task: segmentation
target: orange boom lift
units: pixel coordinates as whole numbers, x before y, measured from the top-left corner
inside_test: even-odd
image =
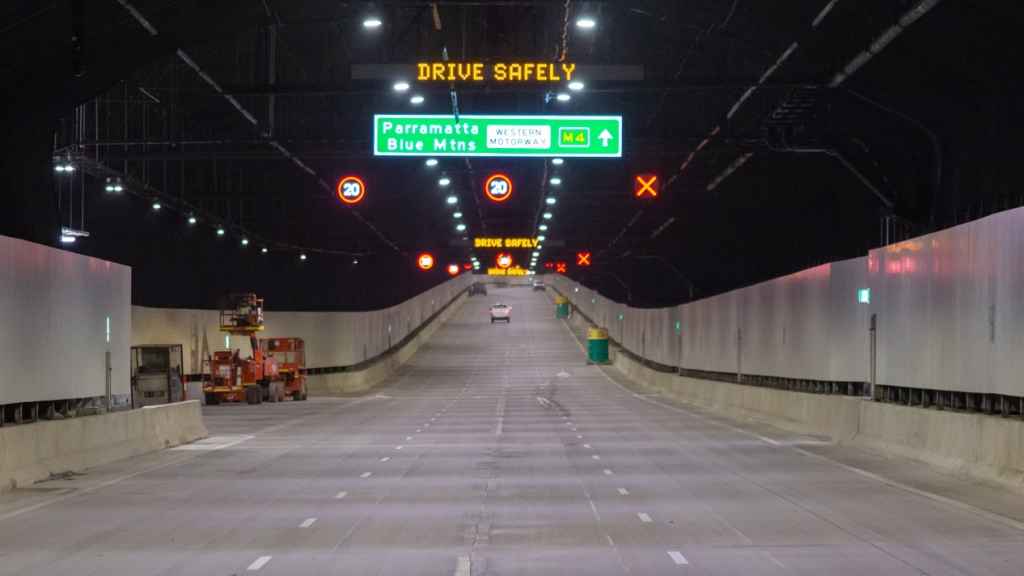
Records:
[[[263,300],[252,293],[230,295],[220,313],[220,331],[233,335],[248,336],[252,351],[252,357],[242,358],[238,349],[214,352],[208,359],[211,377],[204,385],[204,394],[208,404],[218,404],[223,401],[245,401],[250,404],[258,404],[265,400],[272,402],[283,400],[286,394],[297,400],[306,400],[305,376],[301,371],[305,367],[304,342],[301,338],[276,338],[257,340],[256,334],[264,330]]]

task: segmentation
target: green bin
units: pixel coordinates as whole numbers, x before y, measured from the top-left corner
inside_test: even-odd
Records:
[[[588,331],[587,343],[588,361],[594,364],[606,364],[609,360],[609,343],[607,330],[602,328],[592,327]]]
[[[569,304],[568,299],[563,296],[558,296],[555,298],[556,314],[555,318],[561,319],[565,319],[569,317]]]

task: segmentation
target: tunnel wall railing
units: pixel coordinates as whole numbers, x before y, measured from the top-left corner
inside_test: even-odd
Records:
[[[305,340],[307,370],[313,374],[339,372],[356,369],[400,345],[460,295],[474,280],[468,273],[447,281],[395,306],[380,310],[364,312],[265,312],[266,329],[259,338],[284,337],[299,337]],[[224,334],[219,331],[219,315],[217,310],[155,308],[132,306],[132,345],[178,343],[184,344],[185,371],[190,374],[201,374],[203,359],[214,350],[238,349],[243,357],[251,353],[249,342],[244,337],[231,337],[226,343]]]
[[[617,303],[562,275],[548,275],[548,282],[569,298],[574,307],[599,326],[605,327],[623,350],[648,363],[672,368],[681,375],[817,393],[857,394],[870,390],[876,400],[916,406],[1024,416],[1024,353],[1024,259],[1024,209],[1014,209],[955,227],[870,251],[866,256],[828,263],[745,288],[670,308],[640,309]]]

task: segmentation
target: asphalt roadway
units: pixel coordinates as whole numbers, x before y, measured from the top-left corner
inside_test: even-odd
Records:
[[[580,345],[563,322],[554,319],[550,298],[524,289],[506,289],[470,299],[395,378],[365,397],[259,405],[225,405],[204,408],[211,438],[195,444],[99,468],[0,496],[0,574],[97,575],[489,575],[564,574],[871,575],[1024,574],[1024,525],[1008,511],[991,510],[889,479],[836,459],[821,442],[666,405],[626,387],[611,370],[586,365]],[[513,307],[511,324],[490,324],[486,307],[500,299]],[[968,492],[994,489],[963,484]],[[995,502],[1021,500],[1003,493]]]

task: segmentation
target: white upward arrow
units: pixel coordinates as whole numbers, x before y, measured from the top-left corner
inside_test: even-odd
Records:
[[[611,133],[605,128],[598,136],[599,140],[601,140],[603,147],[608,147],[610,141],[613,137]]]

